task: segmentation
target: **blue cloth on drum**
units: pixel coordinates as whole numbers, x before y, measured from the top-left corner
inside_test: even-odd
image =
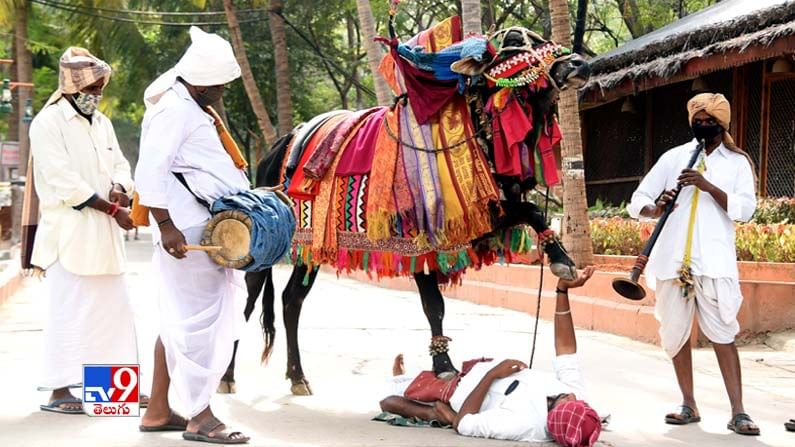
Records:
[[[252,219],[250,250],[253,262],[241,269],[248,272],[260,271],[271,267],[287,254],[291,247],[293,235],[295,231],[296,224],[292,209],[287,205],[274,193],[269,191],[254,190],[243,192],[216,200],[210,208],[213,214],[229,210],[236,210],[244,213]]]

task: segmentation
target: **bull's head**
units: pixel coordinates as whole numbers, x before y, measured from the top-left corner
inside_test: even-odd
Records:
[[[494,48],[495,53],[476,62],[471,59],[454,64],[453,70],[470,75],[483,74],[491,86],[506,87],[518,87],[527,86],[543,91],[547,85],[555,90],[564,90],[568,88],[579,88],[587,82],[591,72],[590,65],[582,57],[555,43],[544,39],[536,33],[521,27],[510,27],[496,32],[488,37]]]

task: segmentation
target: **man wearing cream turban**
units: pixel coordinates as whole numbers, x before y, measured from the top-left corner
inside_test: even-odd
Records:
[[[133,186],[129,164],[121,151],[110,120],[96,109],[111,74],[110,66],[83,48],[70,47],[59,60],[59,87],[33,121],[30,128],[32,167],[35,188],[28,187],[26,193],[36,193],[39,203],[30,210],[33,216],[39,208],[41,217],[35,235],[29,267],[45,271],[48,290],[45,324],[44,372],[40,390],[52,390],[48,405],[41,405],[41,410],[65,413],[83,413],[80,400],[70,394],[69,388],[82,385],[82,364],[138,364],[133,317],[124,276],[126,258],[121,231],[132,228],[128,205]]]
[[[147,109],[143,118],[139,160],[136,170],[136,181],[141,205],[148,207],[152,218],[155,247],[153,263],[159,279],[160,335],[156,344],[152,396],[149,407],[142,420],[141,431],[181,430],[186,440],[234,444],[247,442],[249,438],[230,430],[212,414],[210,400],[231,359],[236,327],[235,318],[242,318],[242,313],[236,312],[234,302],[244,291],[239,273],[214,264],[206,253],[186,250],[186,244],[199,244],[210,214],[207,206],[222,197],[250,189],[250,184],[244,171],[237,166],[224,148],[207,107],[221,99],[226,84],[238,78],[241,73],[230,44],[219,36],[190,27],[191,44],[177,64],[153,82],[145,91],[144,100]],[[168,397],[171,386],[189,423],[172,411]]]
[[[682,425],[701,421],[694,397],[690,340],[693,318],[697,316],[700,329],[711,342],[715,351],[728,393],[732,413],[727,428],[739,434],[758,435],[760,431],[743,408],[740,364],[734,340],[739,330],[737,315],[743,299],[739,285],[735,246],[734,221],[750,221],[756,208],[755,177],[752,163],[745,152],[738,148],[729,134],[731,113],[729,103],[723,95],[706,93],[695,96],[686,104],[694,139],[663,154],[635,191],[628,209],[632,217],[658,218],[672,198],[676,187],[681,187],[681,192],[650,256],[646,270],[647,285],[656,291],[655,315],[660,323],[660,336],[662,347],[672,360],[684,402],[676,411],[667,415],[665,421],[670,424]],[[704,142],[704,148],[692,169],[685,169],[700,141]]]

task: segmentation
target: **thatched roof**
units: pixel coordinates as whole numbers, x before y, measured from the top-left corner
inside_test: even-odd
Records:
[[[583,88],[582,93],[594,89],[609,90],[628,79],[634,80],[655,77],[668,77],[676,74],[690,60],[716,54],[744,51],[750,45],[768,45],[780,37],[795,35],[795,0],[724,0],[712,6],[629,42],[622,46],[591,60],[593,74],[588,84]]]

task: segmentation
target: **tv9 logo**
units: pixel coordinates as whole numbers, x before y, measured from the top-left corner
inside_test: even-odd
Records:
[[[139,382],[139,365],[83,365],[83,404],[85,413],[90,416],[95,417],[124,416],[139,416],[140,405]]]

